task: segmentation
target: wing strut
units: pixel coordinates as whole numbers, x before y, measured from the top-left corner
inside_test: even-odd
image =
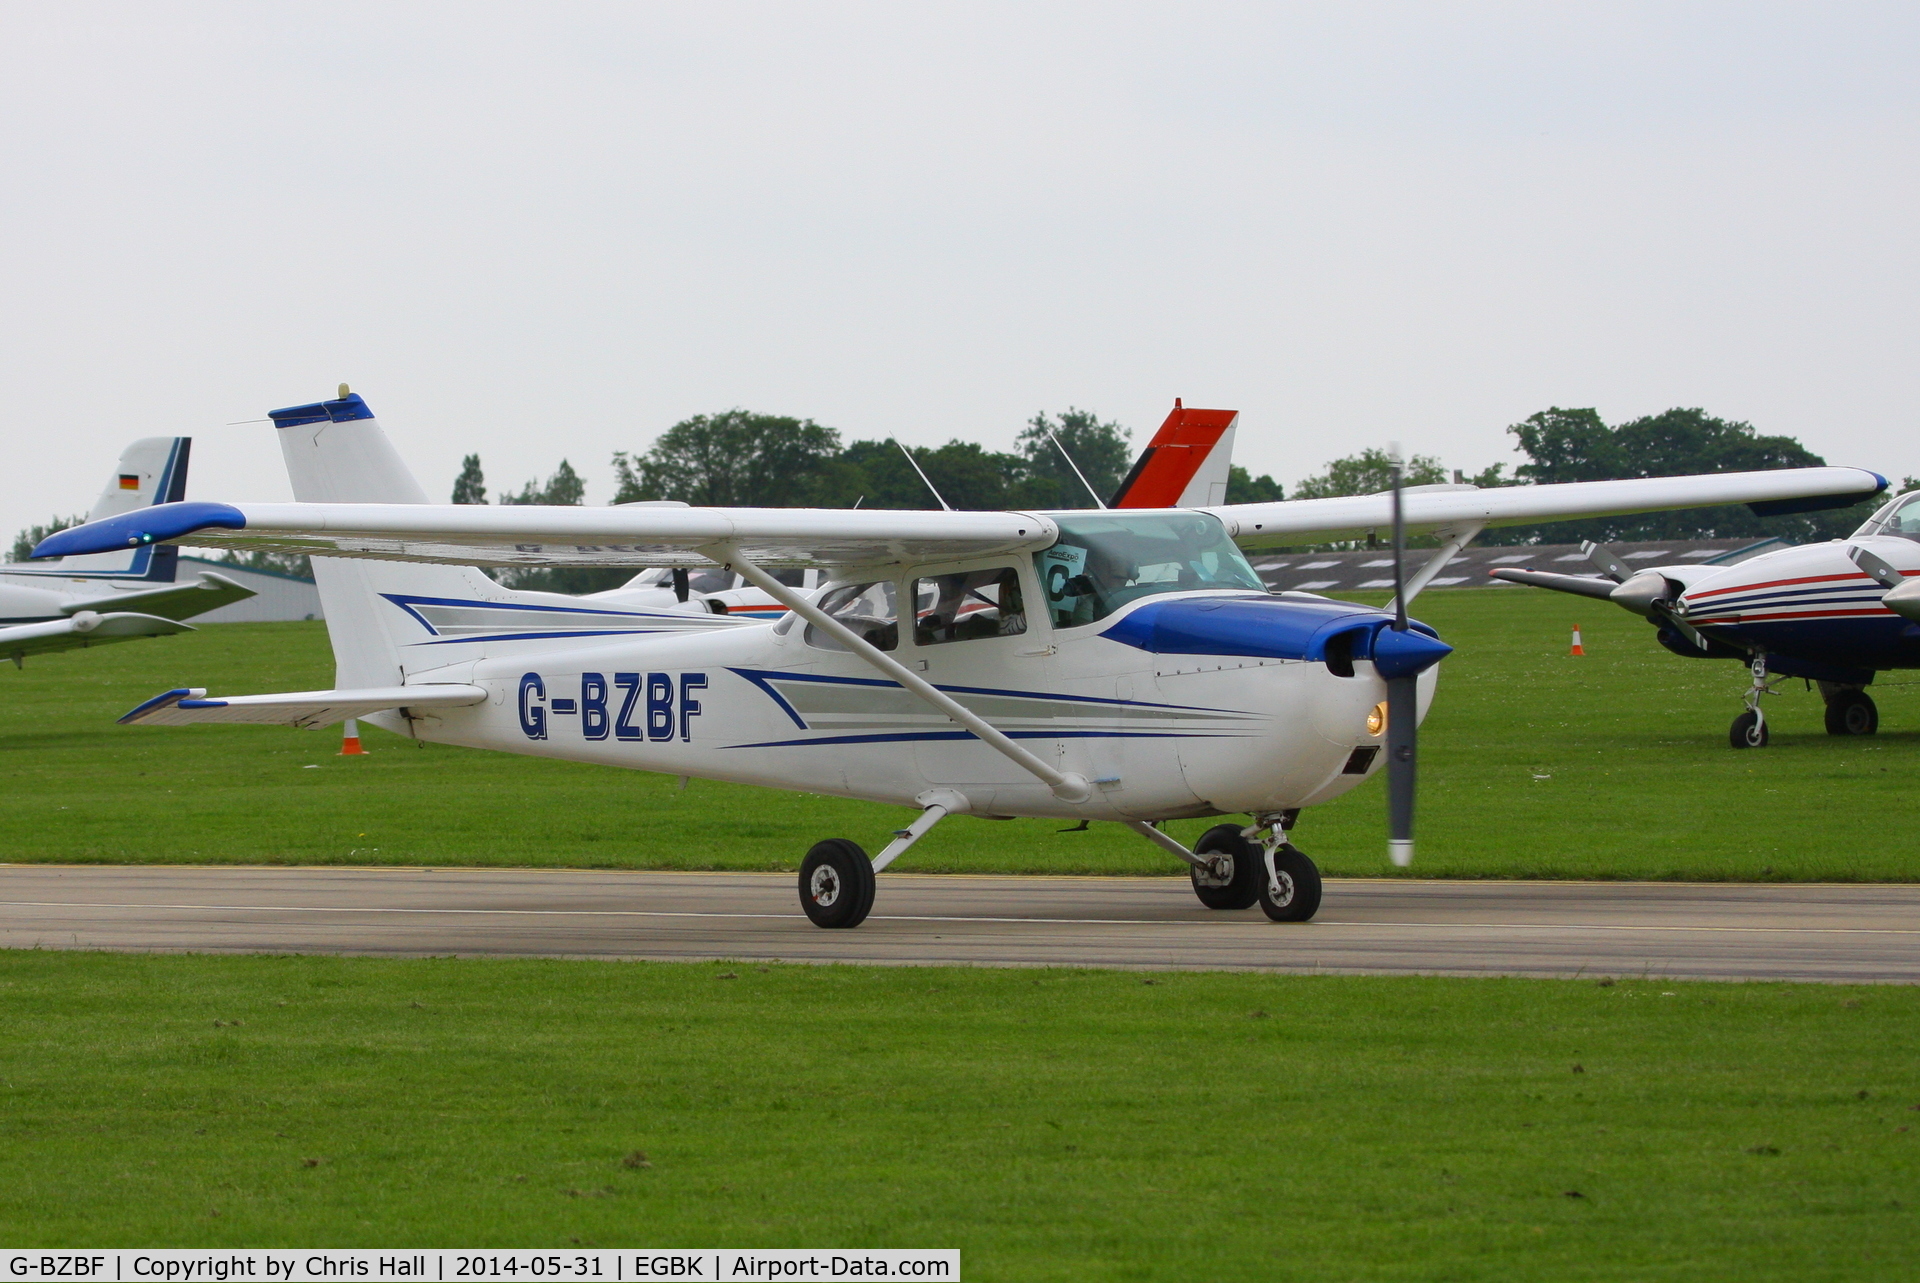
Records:
[[[1408,582],[1405,589],[1405,597],[1408,605],[1431,582],[1434,577],[1484,529],[1484,523],[1468,523],[1450,530],[1439,532],[1443,537],[1443,543],[1433,556]],[[1397,599],[1388,603],[1386,610],[1398,612],[1400,605]]]
[[[1086,802],[1092,795],[1091,786],[1084,776],[1055,769],[889,655],[881,651],[742,556],[734,546],[717,543],[702,550],[706,556],[739,572],[743,577],[803,619],[829,635],[859,657],[1046,784],[1055,797],[1069,803]]]

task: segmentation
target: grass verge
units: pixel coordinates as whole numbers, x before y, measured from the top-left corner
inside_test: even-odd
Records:
[[[33,1245],[960,1246],[969,1279],[1881,1279],[1909,1269],[1920,1183],[1920,990],[1910,988],[1297,977],[1225,974],[454,960],[156,956],[23,952],[0,959],[0,1238]]]

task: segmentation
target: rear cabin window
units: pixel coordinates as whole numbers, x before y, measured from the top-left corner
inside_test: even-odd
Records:
[[[898,630],[895,585],[889,581],[845,585],[833,589],[820,599],[819,605],[822,612],[844,625],[879,651],[894,651],[898,644]],[[810,623],[804,634],[805,644],[819,649],[843,651],[848,647]]]

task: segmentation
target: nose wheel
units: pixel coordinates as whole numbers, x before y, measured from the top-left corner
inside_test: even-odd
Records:
[[[1319,908],[1322,896],[1322,880],[1317,867],[1310,858],[1289,843],[1282,843],[1265,856],[1258,894],[1259,905],[1269,919],[1278,922],[1303,922],[1311,919]]]
[[[859,845],[846,839],[826,839],[812,847],[800,868],[799,894],[803,911],[816,926],[831,929],[856,928],[868,916],[875,898],[876,881],[872,864]]]
[[[1765,747],[1770,740],[1761,702],[1764,696],[1776,693],[1773,687],[1785,678],[1769,678],[1765,652],[1754,652],[1750,662],[1752,682],[1745,697],[1746,711],[1734,719],[1729,732],[1729,745],[1736,749]]]

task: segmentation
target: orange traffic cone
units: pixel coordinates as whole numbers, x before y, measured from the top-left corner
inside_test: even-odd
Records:
[[[1582,642],[1581,630],[1577,623],[1572,627],[1571,648],[1570,654],[1574,657],[1584,657],[1585,653]]]
[[[347,719],[344,724],[343,745],[339,755],[366,755],[359,736],[357,726],[357,721],[353,719]]]

